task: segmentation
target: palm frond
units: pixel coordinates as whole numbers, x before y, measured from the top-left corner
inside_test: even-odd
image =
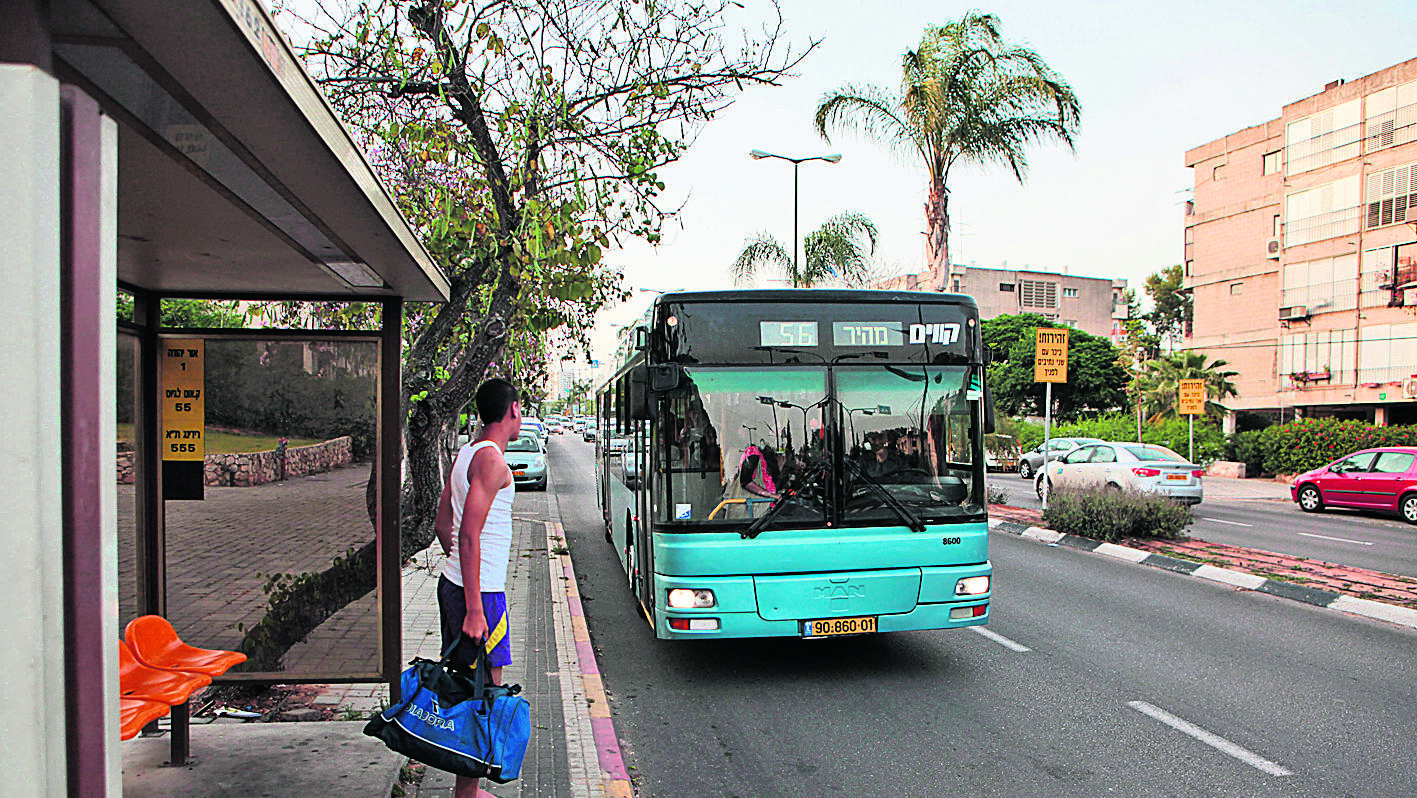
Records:
[[[749,240],[731,267],[735,285],[743,286],[753,282],[760,266],[765,265],[781,268],[788,273],[789,281],[796,285],[791,270],[791,255],[778,241],[769,234],[764,232]]]

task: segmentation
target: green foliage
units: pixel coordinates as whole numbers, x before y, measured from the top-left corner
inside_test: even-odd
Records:
[[[800,266],[794,264],[793,254],[768,233],[761,233],[747,243],[732,266],[735,282],[740,285],[752,283],[762,265],[772,265],[782,270],[790,286],[808,288],[833,281],[839,281],[848,285],[861,285],[865,280],[878,238],[877,228],[865,215],[853,212],[845,212],[829,218],[821,227],[805,236],[803,240],[804,259]]]
[[[1417,426],[1378,427],[1363,422],[1327,418],[1323,419],[1303,419],[1282,425],[1275,425],[1259,431],[1257,448],[1262,452],[1263,472],[1274,474],[1297,474],[1319,467],[1356,451],[1374,447],[1400,445],[1417,447]]]
[[[1136,441],[1136,421],[1134,416],[1127,413],[1110,413],[1053,426],[1052,437],[1090,437],[1108,441]],[[1183,456],[1187,456],[1189,437],[1188,420],[1183,417],[1154,422],[1147,422],[1142,425],[1142,442],[1168,447]],[[1195,461],[1205,465],[1226,455],[1226,438],[1219,425],[1213,419],[1197,417],[1194,429]]]
[[[1238,431],[1231,435],[1226,445],[1226,459],[1235,462],[1240,462],[1246,464],[1246,476],[1258,476],[1266,472],[1265,465],[1264,429]]]
[[[1044,414],[1045,383],[1034,382],[1034,359],[1037,328],[1055,326],[1038,314],[1007,314],[983,321],[981,327],[985,344],[992,350],[995,362],[988,368],[987,375],[996,405],[1000,411],[1013,415],[1026,413],[1040,416]],[[1070,333],[1068,368],[1069,383],[1054,384],[1052,392],[1056,419],[1071,420],[1086,412],[1102,412],[1129,406],[1126,389],[1131,376],[1119,362],[1121,352],[1107,340],[1073,328]]]
[[[1058,532],[1111,542],[1132,538],[1179,539],[1192,521],[1190,508],[1163,496],[1133,492],[1060,489],[1049,494],[1049,507],[1043,511],[1042,520],[1046,526]]]
[[[276,436],[327,439],[350,435],[354,456],[360,461],[372,456],[376,442],[376,395],[377,357],[372,344],[351,342],[335,343],[232,341],[211,341],[206,348],[206,422],[211,426],[263,432]],[[315,372],[307,371],[307,358]]]
[[[1228,362],[1220,359],[1212,360],[1202,352],[1187,351],[1172,354],[1146,363],[1139,382],[1143,411],[1151,418],[1176,418],[1180,381],[1186,379],[1204,379],[1206,391],[1205,411],[1209,416],[1220,417],[1227,409],[1218,401],[1237,395],[1237,390],[1231,379],[1238,376],[1237,372],[1226,369]]]
[[[1151,275],[1146,279],[1145,290],[1154,302],[1153,310],[1144,317],[1150,322],[1158,337],[1169,342],[1173,349],[1178,344],[1193,319],[1193,299],[1189,292],[1184,291],[1182,265],[1176,264]]]

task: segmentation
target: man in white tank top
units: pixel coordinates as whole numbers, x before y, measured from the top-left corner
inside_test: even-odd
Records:
[[[517,389],[505,380],[494,378],[482,383],[474,398],[481,424],[477,438],[460,449],[441,496],[434,530],[448,558],[437,588],[445,652],[464,634],[475,640],[486,640],[489,657],[491,683],[501,684],[502,668],[512,662],[507,628],[505,586],[511,539],[511,508],[515,487],[504,456],[509,441],[519,436],[522,418]],[[458,775],[454,798],[476,798],[479,780]]]

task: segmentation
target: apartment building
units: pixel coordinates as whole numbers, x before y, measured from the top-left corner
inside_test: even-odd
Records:
[[[1238,374],[1239,397],[1227,402],[1232,408],[1287,416],[1336,416],[1382,423],[1417,423],[1417,177],[1417,58],[1352,81],[1333,81],[1319,93],[1283,106],[1278,118],[1224,136],[1186,152],[1186,163],[1194,172],[1194,199],[1187,207],[1184,232],[1184,282],[1194,299],[1194,318],[1185,346],[1227,361]]]
[[[1050,321],[1071,326],[1120,344],[1125,334],[1123,323],[1127,318],[1126,280],[1087,277],[1058,272],[1027,269],[989,268],[952,264],[947,274],[933,271],[890,278],[872,286],[881,289],[918,290],[968,294],[976,300],[983,319],[1009,314],[1034,313],[1047,317]]]

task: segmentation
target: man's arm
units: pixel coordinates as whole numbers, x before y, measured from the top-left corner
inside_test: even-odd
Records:
[[[486,639],[489,629],[480,598],[481,534],[495,496],[504,486],[507,476],[506,462],[495,449],[488,447],[477,451],[469,468],[469,489],[464,506],[458,541],[458,547],[467,611],[462,630],[474,639]]]

